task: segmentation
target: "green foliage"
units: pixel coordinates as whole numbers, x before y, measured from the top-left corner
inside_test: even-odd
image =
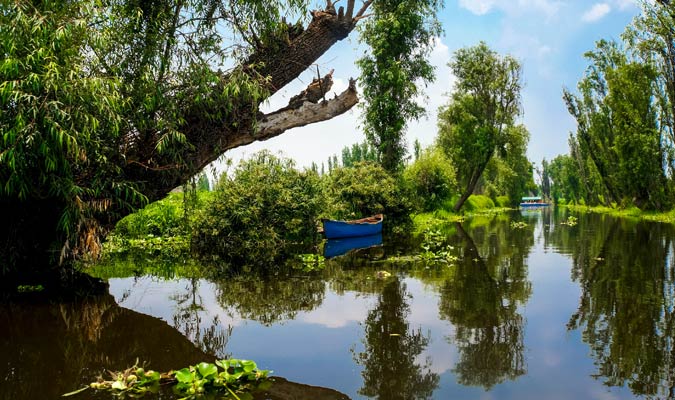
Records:
[[[505,207],[509,207],[510,203],[509,197],[507,196],[497,196],[494,201],[496,206],[504,208]]]
[[[121,255],[135,254],[136,255],[140,254],[166,260],[177,259],[183,259],[190,254],[190,240],[188,235],[166,236],[155,236],[151,234],[140,238],[129,238],[115,234],[110,234],[106,239],[103,245],[102,254],[103,258],[109,258]]]
[[[174,388],[175,392],[187,399],[195,399],[209,393],[219,393],[223,398],[246,399],[253,399],[252,391],[268,387],[270,382],[266,380],[269,370],[258,370],[255,362],[248,360],[229,359],[216,361],[215,364],[205,362],[176,371],[174,376],[178,382]]]
[[[377,149],[372,147],[367,141],[360,143],[354,143],[351,147],[345,146],[342,151],[341,163],[343,167],[351,167],[360,162],[378,162],[378,153]]]
[[[422,154],[416,161],[405,169],[403,176],[405,182],[415,197],[415,203],[420,205],[422,210],[426,211],[430,211],[439,207],[443,201],[452,195],[456,189],[455,172],[450,161],[440,149],[433,148],[425,151]]]
[[[420,81],[426,85],[434,79],[434,70],[427,57],[433,48],[433,38],[441,33],[441,27],[435,16],[442,4],[439,0],[383,0],[374,2],[371,7],[374,15],[365,20],[361,28],[361,40],[370,47],[371,52],[356,62],[361,70],[361,81],[365,106],[363,116],[365,133],[371,144],[378,150],[380,162],[387,171],[394,172],[401,168],[406,151],[404,135],[408,120],[417,119],[426,112],[417,102],[422,93],[418,87]]]
[[[571,226],[576,226],[578,222],[578,221],[577,217],[572,216],[568,216],[568,217],[565,221],[561,222],[561,224]]]
[[[199,176],[196,189],[199,191],[210,191],[210,183],[208,178],[206,174],[204,173],[203,173]]]
[[[656,72],[650,64],[632,60],[629,54],[618,43],[601,40],[596,43],[596,50],[585,53],[591,64],[582,80],[578,84],[578,96],[565,90],[564,97],[570,112],[576,119],[578,127],[574,144],[578,144],[577,157],[580,166],[587,170],[596,169],[603,185],[601,194],[606,205],[628,199],[641,207],[651,209],[662,209],[670,204],[664,161],[667,157],[666,146],[668,142],[663,125],[660,126],[657,118],[659,106],[657,100]],[[596,199],[586,198],[594,205]],[[592,192],[587,190],[589,197]]]
[[[224,175],[216,187],[212,201],[196,214],[193,228],[192,247],[201,257],[221,259],[240,265],[251,265],[266,266],[288,252],[292,246],[310,244],[315,237],[317,217],[324,207],[320,191],[319,176],[310,171],[301,172],[295,169],[292,160],[277,157],[268,152],[260,152],[249,159],[241,162],[231,177]]]
[[[521,67],[517,60],[510,56],[501,56],[489,48],[486,43],[482,42],[476,46],[457,50],[449,65],[458,80],[448,105],[439,109],[438,124],[439,128],[438,145],[452,161],[457,173],[457,181],[464,192],[452,209],[459,211],[468,197],[472,194],[485,169],[495,153],[506,156],[510,153],[509,144],[512,140],[514,157],[524,155],[523,147],[527,146],[527,136],[526,131],[515,134],[511,127],[520,111]]]
[[[423,240],[420,246],[423,251],[420,253],[420,257],[423,261],[430,262],[442,262],[449,263],[458,261],[458,257],[452,254],[453,247],[447,243],[447,237],[440,230],[431,228],[425,230],[423,234]]]
[[[523,125],[506,127],[504,135],[504,143],[499,151],[499,157],[492,158],[488,164],[479,183],[483,188],[483,192],[490,197],[495,198],[500,195],[506,195],[508,199],[506,206],[514,207],[518,205],[522,196],[530,192],[536,192],[537,188],[534,182],[533,169],[531,164],[527,157],[527,145],[529,141],[529,133]]]
[[[184,197],[182,193],[172,193],[164,199],[150,204],[135,213],[129,215],[118,222],[114,230],[114,234],[130,239],[137,239],[144,238],[148,236],[175,236],[187,233],[186,218],[183,208]]]
[[[268,389],[271,383],[268,379],[269,370],[259,370],[255,362],[248,360],[229,359],[219,360],[214,363],[203,362],[180,370],[163,373],[134,366],[124,371],[118,372],[110,372],[112,380],[103,380],[102,378],[79,390],[63,395],[70,396],[77,394],[89,388],[107,391],[117,396],[141,397],[149,393],[158,393],[160,385],[173,384],[173,391],[186,400],[218,395],[219,398],[240,400],[253,398],[251,391]]]
[[[315,271],[319,270],[323,270],[325,267],[325,257],[321,255],[317,254],[301,254],[297,256],[297,257],[301,264],[301,269],[305,272]]]
[[[47,260],[47,253],[61,259],[87,252],[95,257],[108,226],[132,211],[164,195],[165,191],[185,180],[195,167],[195,146],[210,140],[207,126],[224,125],[236,130],[243,111],[255,116],[258,104],[269,95],[269,78],[255,72],[262,66],[247,59],[253,51],[271,50],[289,28],[285,16],[306,11],[306,0],[249,0],[224,3],[208,0],[180,1],[165,0],[99,1],[17,1],[2,1],[0,11],[0,204],[14,216],[0,232],[2,275],[37,253],[45,268],[55,260]]]
[[[146,200],[134,185],[125,180],[118,165],[120,128],[124,124],[120,113],[127,103],[120,92],[120,82],[115,76],[91,74],[101,65],[95,57],[91,57],[91,50],[107,38],[88,22],[102,18],[94,2],[38,2],[16,1],[0,5],[0,108],[0,130],[2,137],[0,148],[0,198],[6,208],[15,203],[24,204],[24,209],[36,206],[30,203],[48,199],[57,214],[57,221],[43,220],[41,231],[51,232],[56,227],[61,237],[54,243],[64,248],[75,247],[78,237],[98,230],[94,218],[106,213],[111,215],[141,204]],[[11,254],[5,254],[5,259],[12,258]],[[89,247],[95,247],[96,243],[91,242]]]
[[[495,208],[494,202],[490,197],[483,195],[473,195],[468,198],[464,207],[465,211],[469,212],[476,211],[486,210],[490,209]]]
[[[411,205],[405,192],[401,185],[380,166],[372,163],[358,163],[350,168],[339,168],[333,171],[329,177],[326,186],[326,198],[332,203],[330,216],[341,219],[353,219],[381,213],[386,214],[388,218],[406,216],[411,209]]]
[[[513,229],[523,229],[527,227],[528,225],[526,222],[522,221],[511,221],[510,226]]]

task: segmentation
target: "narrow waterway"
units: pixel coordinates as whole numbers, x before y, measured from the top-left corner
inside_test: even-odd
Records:
[[[326,260],[325,265],[313,271],[291,270],[263,276],[256,274],[203,278],[204,274],[191,275],[180,265],[167,265],[160,260],[122,261],[99,267],[93,273],[108,278],[110,295],[73,302],[16,302],[0,305],[0,399],[55,398],[92,380],[106,369],[120,369],[133,365],[138,358],[156,369],[167,370],[218,357],[254,359],[261,368],[271,369],[298,398],[353,399],[605,399],[668,398],[673,396],[675,360],[674,334],[675,276],[673,260],[675,229],[668,225],[617,219],[599,215],[577,215],[572,224],[566,211],[534,210],[520,213],[468,219],[463,223],[433,227],[425,245],[438,255],[448,253],[445,261],[420,256],[422,236],[400,243],[384,237],[384,244]],[[273,393],[268,398],[284,398]]]

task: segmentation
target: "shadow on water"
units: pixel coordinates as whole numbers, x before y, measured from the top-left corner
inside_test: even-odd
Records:
[[[197,346],[177,329],[160,319],[120,307],[111,294],[66,302],[8,303],[0,304],[0,361],[0,375],[4,383],[0,386],[0,399],[53,399],[95,380],[97,376],[105,375],[107,370],[122,370],[141,360],[154,370],[167,371],[204,361],[213,362],[216,358],[213,354],[205,351],[223,346],[227,339],[227,334],[200,337],[201,346]],[[347,396],[333,390],[290,382],[282,378],[275,378],[275,383],[270,392],[257,394],[255,398],[277,400],[307,398],[332,400],[347,399]],[[190,321],[190,308],[194,303],[188,299],[187,308],[179,310],[177,323],[180,327],[195,326],[194,321]],[[111,398],[103,393],[85,392],[72,398]],[[165,393],[159,398],[173,398],[172,393]]]

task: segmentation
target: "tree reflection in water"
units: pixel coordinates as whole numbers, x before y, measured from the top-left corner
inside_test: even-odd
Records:
[[[407,320],[410,309],[407,299],[406,285],[396,277],[391,277],[379,295],[376,307],[368,313],[365,324],[364,352],[355,355],[356,362],[364,367],[362,374],[364,382],[359,394],[369,397],[388,400],[405,399],[426,399],[431,397],[439,382],[439,375],[430,371],[431,363],[428,358],[422,366],[417,363],[417,358],[425,349],[429,342],[429,337],[424,335],[420,329],[411,328]]]
[[[524,261],[532,244],[533,228],[524,228],[519,236],[502,232],[486,232],[485,238],[487,258],[480,257],[477,246],[461,225],[457,222],[456,229],[463,242],[463,256],[456,267],[454,275],[447,279],[441,291],[439,309],[441,318],[449,320],[455,327],[454,341],[458,348],[459,358],[454,370],[459,383],[464,385],[481,386],[488,389],[506,380],[513,380],[526,373],[524,354],[524,319],[518,312],[518,305],[525,304],[531,294],[531,285],[527,278],[527,271]],[[519,246],[510,246],[511,237],[527,242]]]
[[[231,356],[226,351],[227,343],[232,333],[232,326],[228,326],[225,330],[221,325],[217,315],[212,318],[207,327],[202,327],[202,316],[205,312],[203,305],[203,300],[199,294],[199,286],[200,280],[193,278],[189,280],[184,293],[176,293],[169,298],[175,302],[175,312],[173,316],[173,326],[184,335],[202,351],[207,354],[211,354],[218,358],[228,358]]]
[[[215,279],[217,302],[233,317],[253,320],[267,326],[281,322],[294,319],[298,312],[313,310],[321,305],[325,297],[326,285],[325,281],[318,275],[298,276],[280,274],[276,276],[260,276],[254,274]]]
[[[582,290],[578,311],[569,319],[568,330],[582,329],[582,338],[590,347],[597,369],[596,377],[609,386],[628,386],[634,394],[660,398],[675,398],[675,262],[674,229],[670,225],[625,221],[604,216],[590,215],[579,220],[581,224],[573,229],[557,229],[551,232],[550,242],[561,247],[572,243],[573,265],[573,278],[579,282]]]

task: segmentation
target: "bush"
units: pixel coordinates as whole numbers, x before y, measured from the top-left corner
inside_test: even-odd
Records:
[[[231,178],[224,174],[215,189],[212,200],[204,209],[197,213],[193,227],[192,248],[200,255],[215,259],[220,259],[239,265],[267,266],[289,252],[291,246],[310,243],[315,238],[318,215],[323,206],[318,175],[310,171],[301,172],[295,169],[292,160],[279,158],[264,150],[254,155],[251,159],[241,162]]]
[[[397,218],[408,215],[412,207],[405,189],[380,166],[374,163],[360,162],[351,167],[334,169],[328,178],[326,189],[326,196],[331,204],[331,217],[345,219],[359,218],[384,212],[389,217]]]
[[[152,203],[135,213],[129,215],[118,222],[114,230],[114,234],[130,239],[139,239],[150,235],[155,236],[174,236],[179,235],[185,232],[185,222],[183,208],[183,203],[184,199],[182,193],[173,193],[168,195],[165,199]]]
[[[511,206],[511,202],[509,198],[509,196],[498,196],[495,198],[495,202],[498,207],[509,207]]]
[[[449,197],[456,189],[455,171],[450,161],[443,152],[437,149],[432,149],[424,152],[420,158],[407,168],[404,172],[404,179],[407,185],[415,197],[415,203],[420,205],[423,211],[430,211],[440,207],[443,201]]]
[[[487,196],[483,195],[471,195],[464,204],[462,208],[463,211],[469,212],[485,210],[495,208],[495,204],[492,199]],[[443,202],[443,207],[449,211],[452,210],[457,198]]]

